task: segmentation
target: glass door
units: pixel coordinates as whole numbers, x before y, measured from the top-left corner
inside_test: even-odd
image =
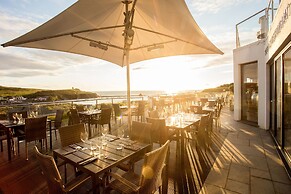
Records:
[[[257,124],[258,120],[258,87],[257,66],[257,62],[253,62],[255,63],[245,64],[241,66],[242,78],[242,89],[241,87],[242,92],[241,101],[242,109],[241,120],[246,121]]]
[[[275,138],[276,135],[276,89],[275,70],[275,66],[273,63],[270,67],[270,100],[270,129]]]
[[[276,129],[275,137],[277,141],[281,146],[282,144],[282,66],[281,57],[275,61],[275,72],[276,78],[275,76],[276,94],[276,115],[276,126],[275,131]]]
[[[290,157],[291,155],[291,49],[288,50],[288,51],[283,54],[284,75],[284,104],[283,108],[284,118],[284,130],[282,131],[284,139],[283,144],[282,146],[289,155]]]

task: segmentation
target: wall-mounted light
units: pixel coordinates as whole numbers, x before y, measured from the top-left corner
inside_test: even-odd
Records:
[[[164,47],[164,45],[162,44],[158,44],[151,46],[146,49],[149,51],[153,51],[161,49],[165,48]]]
[[[93,47],[97,47],[103,50],[107,51],[108,50],[108,46],[101,43],[102,42],[97,42],[91,41],[89,44],[89,46]]]

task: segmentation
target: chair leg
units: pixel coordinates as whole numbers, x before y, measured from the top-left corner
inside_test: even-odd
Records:
[[[111,124],[109,122],[108,126],[109,124],[109,134],[111,134]]]
[[[47,138],[45,138],[45,140],[46,152],[48,151],[47,144]]]
[[[55,137],[57,141],[57,129],[55,129]]]
[[[3,152],[3,143],[1,139],[0,144],[1,148],[1,152]]]
[[[27,144],[29,143],[25,142],[25,148],[26,156],[26,160],[28,160],[28,145]]]

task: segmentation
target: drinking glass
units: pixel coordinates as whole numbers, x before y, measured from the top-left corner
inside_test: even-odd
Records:
[[[94,142],[90,142],[90,155],[95,156],[98,154],[97,150],[97,146]]]
[[[80,138],[83,143],[84,143],[88,140],[89,136],[87,131],[85,129],[85,132],[81,132],[80,134]]]

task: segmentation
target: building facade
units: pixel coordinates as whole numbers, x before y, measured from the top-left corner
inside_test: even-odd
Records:
[[[262,28],[258,33],[258,40],[250,44],[237,48],[233,50],[234,75],[234,119],[240,121],[246,122],[252,125],[256,125],[263,129],[269,130],[278,148],[280,154],[290,175],[291,163],[291,0],[284,0],[279,2],[277,9],[266,8],[266,15],[261,18],[264,22],[266,29]],[[268,22],[270,11],[277,10],[272,19],[273,20]]]

